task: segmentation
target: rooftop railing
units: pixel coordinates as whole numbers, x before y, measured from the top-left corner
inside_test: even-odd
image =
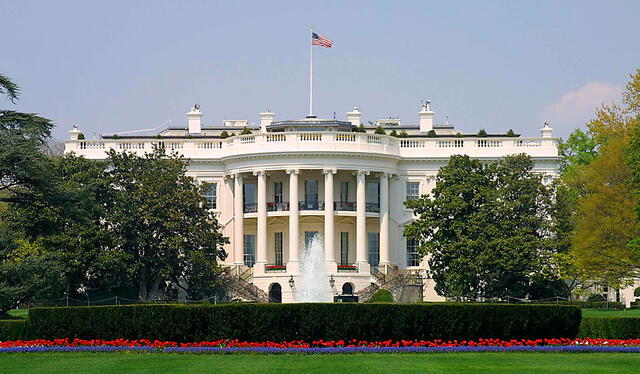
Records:
[[[104,152],[111,149],[141,153],[150,152],[155,146],[178,152],[189,158],[214,158],[268,152],[288,152],[321,151],[325,150],[358,153],[373,153],[385,155],[414,157],[447,156],[455,154],[468,154],[472,156],[481,156],[488,153],[494,155],[502,154],[527,153],[532,155],[553,157],[557,156],[556,138],[476,137],[399,138],[383,135],[364,133],[321,132],[286,132],[282,133],[261,133],[235,136],[224,139],[201,138],[123,139],[77,140],[67,141],[65,150],[76,152],[91,158],[104,158]]]

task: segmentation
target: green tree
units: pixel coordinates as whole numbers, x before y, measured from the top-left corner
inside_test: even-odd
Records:
[[[377,134],[381,135],[385,135],[385,128],[379,125],[377,126],[376,127],[374,133]]]
[[[406,203],[418,218],[404,228],[405,237],[418,240],[421,253],[428,256],[431,276],[436,281],[435,289],[441,295],[452,298],[468,298],[513,296],[524,297],[530,293],[530,284],[539,279],[545,279],[553,254],[553,248],[548,237],[550,226],[547,218],[552,215],[551,190],[542,184],[540,176],[532,173],[533,163],[527,155],[507,156],[504,161],[486,165],[467,156],[452,156],[448,165],[440,169],[432,196],[424,196]]]
[[[222,270],[217,262],[227,257],[222,247],[228,241],[220,232],[220,227],[214,215],[205,208],[204,192],[202,187],[195,184],[193,179],[185,175],[187,161],[175,154],[167,156],[163,149],[157,149],[141,158],[130,152],[118,153],[112,149],[109,153],[107,175],[115,196],[108,213],[108,227],[116,241],[121,263],[126,265],[127,275],[139,290],[139,299],[144,300],[163,298],[180,289],[188,294],[189,298],[198,298],[219,285],[219,276]]]
[[[597,153],[594,158],[593,152],[582,152],[582,157],[578,157],[576,162],[570,163],[563,177],[568,185],[577,191],[575,226],[572,237],[573,246],[571,254],[574,259],[575,266],[584,278],[613,286],[620,286],[628,283],[630,278],[637,275],[640,249],[638,245],[638,195],[640,183],[633,177],[639,169],[638,142],[635,138],[640,126],[640,112],[637,104],[639,100],[640,69],[633,74],[623,93],[623,106],[613,105],[603,105],[598,109],[594,118],[587,125],[589,134],[593,139]],[[593,144],[585,142],[588,146],[583,148],[589,149]]]
[[[6,75],[0,74],[0,94],[6,95],[9,100],[14,103],[18,98],[20,90],[19,86],[10,80]]]
[[[611,286],[621,286],[631,277],[637,274],[638,254],[627,245],[639,234],[636,214],[634,209],[639,203],[630,183],[631,173],[629,166],[624,160],[625,143],[621,138],[608,143],[602,147],[601,153],[585,172],[587,194],[579,200],[576,226],[573,235],[573,254],[577,267],[586,279],[596,280]]]

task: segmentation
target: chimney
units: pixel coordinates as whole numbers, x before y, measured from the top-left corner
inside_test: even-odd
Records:
[[[70,140],[80,140],[84,137],[82,133],[79,129],[77,125],[73,125],[72,131],[71,129],[69,132],[70,136]]]
[[[544,126],[541,130],[541,136],[544,138],[551,138],[552,136],[553,130],[546,121],[544,124]]]
[[[276,114],[272,113],[269,109],[267,111],[259,114],[260,118],[260,126],[261,132],[266,133],[267,131],[267,126],[272,125],[270,124],[274,121],[275,115]]]
[[[434,113],[430,109],[430,100],[426,100],[421,109],[419,113],[419,124],[421,133],[425,133],[433,129],[433,117]]]
[[[188,126],[189,134],[200,134],[202,125],[202,118],[203,114],[200,111],[200,104],[195,104],[193,108],[187,113],[188,119]]]
[[[347,121],[349,122],[353,125],[357,127],[361,124],[361,112],[360,112],[358,107],[354,107],[352,111],[351,112],[347,112]]]

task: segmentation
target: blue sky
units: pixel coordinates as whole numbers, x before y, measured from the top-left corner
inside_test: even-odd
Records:
[[[537,136],[544,121],[549,121],[561,137],[591,118],[598,104],[617,100],[629,76],[640,64],[637,27],[640,1],[379,1],[225,1],[22,1],[0,0],[3,28],[0,70],[23,88],[20,103],[0,102],[0,108],[40,113],[56,122],[55,137],[63,138],[74,123],[90,137],[93,131],[105,133],[156,127],[170,120],[172,125],[186,124],[186,112],[196,102],[200,103],[207,124],[218,124],[224,119],[245,119],[257,123],[258,113],[268,108],[280,119],[301,118],[308,113],[309,26],[334,41],[334,49],[315,48],[315,114],[342,118],[354,106],[359,106],[365,120],[399,116],[404,123],[416,123],[421,99],[430,98],[439,124],[448,119],[461,131],[476,132],[482,127],[491,132],[503,132],[510,128],[527,136]]]

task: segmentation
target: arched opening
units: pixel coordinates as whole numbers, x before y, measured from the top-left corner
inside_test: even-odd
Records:
[[[269,293],[269,302],[272,303],[281,303],[282,301],[282,289],[279,283],[275,283],[270,286]]]
[[[352,295],[353,293],[353,286],[352,284],[347,282],[348,283],[344,283],[342,287],[342,294],[345,295]]]

